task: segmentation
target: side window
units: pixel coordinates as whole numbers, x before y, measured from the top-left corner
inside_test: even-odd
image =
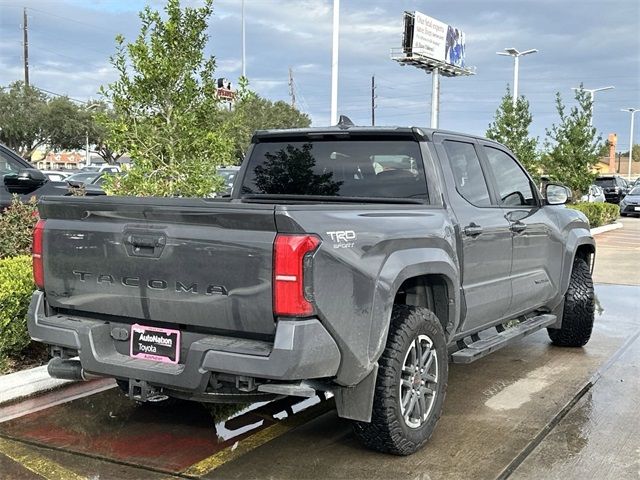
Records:
[[[445,140],[444,145],[453,173],[456,184],[456,189],[460,195],[473,205],[480,207],[492,206],[487,186],[474,145],[470,143],[449,140]]]
[[[533,190],[530,180],[522,169],[513,158],[502,151],[491,147],[485,146],[484,148],[488,158],[490,166],[494,175],[502,205],[513,206],[532,206],[536,204],[535,196]]]
[[[8,174],[17,173],[20,169],[24,168],[17,162],[0,150],[0,177]]]

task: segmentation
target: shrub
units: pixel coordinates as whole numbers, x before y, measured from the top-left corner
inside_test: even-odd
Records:
[[[0,216],[0,259],[4,258],[30,254],[33,230],[38,218],[35,198],[28,203],[21,202],[18,197],[14,195],[11,205],[4,210]]]
[[[31,296],[35,288],[32,277],[31,256],[22,255],[14,258],[0,259],[0,364],[4,357],[18,354],[24,350],[30,342],[30,338],[26,323],[26,316]]]
[[[619,209],[618,205],[607,203],[596,203],[581,202],[567,206],[567,207],[580,211],[586,215],[592,228],[612,223],[619,217]]]

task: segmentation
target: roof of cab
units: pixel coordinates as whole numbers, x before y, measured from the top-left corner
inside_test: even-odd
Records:
[[[347,136],[374,135],[386,136],[401,135],[411,135],[417,139],[431,141],[435,133],[476,139],[493,141],[486,138],[466,133],[420,127],[398,126],[341,126],[313,127],[307,128],[256,130],[251,141],[258,144],[261,140],[267,140],[279,138],[288,138],[300,136],[308,137],[337,136]]]

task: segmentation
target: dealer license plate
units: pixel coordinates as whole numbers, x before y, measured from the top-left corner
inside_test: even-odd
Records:
[[[160,328],[133,324],[131,330],[130,357],[152,360],[165,363],[177,364],[179,360],[180,346],[180,331],[178,330]]]
[[[635,207],[634,208],[635,211],[640,211],[640,206],[637,206]]]

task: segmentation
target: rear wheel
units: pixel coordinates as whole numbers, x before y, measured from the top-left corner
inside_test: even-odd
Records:
[[[386,347],[380,359],[371,422],[353,422],[354,433],[367,447],[378,451],[400,455],[409,455],[424,445],[432,435],[441,413],[446,391],[448,372],[447,353],[443,328],[437,317],[426,308],[396,304],[393,309],[392,320]]]
[[[593,329],[595,310],[595,297],[592,279],[588,263],[583,258],[575,257],[569,285],[565,298],[562,325],[561,329],[548,329],[549,337],[554,345],[566,347],[583,347],[589,340]]]

